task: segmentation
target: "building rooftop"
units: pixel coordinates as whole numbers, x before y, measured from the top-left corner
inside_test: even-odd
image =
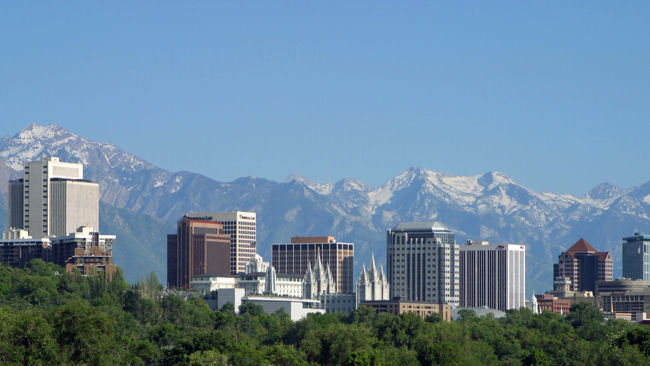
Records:
[[[414,222],[400,223],[394,227],[393,231],[447,231],[450,229],[443,224],[439,222],[435,222]]]
[[[578,253],[597,253],[598,251],[590,245],[587,241],[582,238],[580,238],[574,245],[569,248],[566,252],[572,254],[572,255]]]

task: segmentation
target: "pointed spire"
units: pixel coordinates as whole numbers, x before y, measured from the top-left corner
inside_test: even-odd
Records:
[[[310,280],[313,275],[313,274],[310,261],[308,259],[307,268],[304,275],[304,281],[305,283],[310,282]]]
[[[315,265],[314,270],[316,276],[321,276],[323,272],[323,267],[320,254],[320,251],[318,251],[317,254],[317,260]]]
[[[360,273],[358,282],[361,283],[365,283],[367,276],[365,264],[364,262],[362,269],[361,273]]]
[[[374,255],[374,251],[371,255],[371,266],[370,266],[372,271],[375,272],[376,272],[376,267]]]

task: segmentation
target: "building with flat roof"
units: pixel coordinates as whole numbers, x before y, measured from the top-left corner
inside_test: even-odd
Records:
[[[650,235],[644,235],[640,233],[634,233],[633,236],[623,238],[622,251],[622,267],[623,277],[633,280],[650,280]]]
[[[73,272],[77,270],[83,275],[88,275],[95,271],[104,273],[108,278],[112,278],[118,268],[112,261],[112,247],[116,237],[115,235],[103,235],[91,228],[87,227],[81,227],[77,231],[66,236],[60,236],[51,238],[51,249],[50,260],[59,265],[65,267],[67,273]]]
[[[185,213],[186,218],[208,221],[215,221],[223,224],[223,233],[230,235],[230,273],[244,273],[246,265],[256,253],[256,212],[235,211],[231,212],[201,212]]]
[[[392,229],[387,230],[387,274],[390,285],[390,298],[400,297],[406,301],[442,303],[447,303],[453,306],[459,306],[459,289],[460,285],[459,270],[459,247],[455,242],[455,234],[440,222],[412,222],[399,224]]]
[[[240,275],[226,274],[216,274],[207,273],[203,274],[200,274],[193,277],[190,283],[193,290],[201,291],[207,293],[216,291],[220,289],[229,288],[231,289],[238,288],[239,284]]]
[[[616,280],[608,281],[598,281],[596,287],[596,295],[606,292],[626,292],[643,291],[650,288],[650,281],[638,280],[633,280],[626,278],[621,278]]]
[[[395,298],[391,300],[365,301],[360,302],[359,306],[364,306],[372,308],[379,312],[384,312],[396,315],[400,315],[404,313],[414,313],[424,319],[428,316],[434,314],[440,314],[443,321],[451,321],[451,311],[452,307],[448,304],[444,303],[444,304],[432,302],[412,301],[403,300],[399,298]]]
[[[91,182],[83,179],[83,164],[61,162],[57,157],[45,157],[39,160],[26,163],[24,167],[24,178],[8,182],[8,221],[9,227],[25,229],[32,238],[68,235],[83,226],[99,229],[99,187],[97,183]]]
[[[537,301],[538,311],[540,313],[547,311],[552,312],[558,314],[569,314],[572,303],[571,299],[565,299],[559,298],[551,294],[545,294],[541,295],[534,295]]]
[[[354,243],[337,242],[334,236],[325,236],[321,237],[292,237],[290,243],[272,244],[272,265],[280,273],[297,274],[304,275],[312,265],[316,266],[320,257],[324,269],[328,265],[335,284],[336,292],[341,293],[354,293],[353,271],[354,251]]]
[[[209,273],[230,273],[231,267],[231,236],[224,233],[224,225],[220,222],[183,217],[177,224],[177,233],[168,235],[167,240],[167,271],[168,287],[178,287],[189,288],[193,277],[199,275]]]
[[[479,308],[486,306],[491,309],[505,311],[509,309],[518,309],[525,306],[525,246],[520,244],[509,244],[491,245],[487,242],[480,242],[468,241],[467,245],[460,246],[459,266],[460,276],[460,298],[459,302],[461,307]]]
[[[4,234],[0,241],[0,263],[17,267],[22,267],[31,260],[36,258],[49,261],[51,245],[49,238],[41,238],[35,239],[28,235],[28,231],[21,229],[11,229],[2,233]]]
[[[567,250],[559,255],[557,264],[554,264],[553,272],[554,280],[569,278],[571,291],[595,291],[597,281],[611,281],[613,278],[613,264],[611,256],[609,252],[599,252],[595,249],[585,240],[581,238]]]

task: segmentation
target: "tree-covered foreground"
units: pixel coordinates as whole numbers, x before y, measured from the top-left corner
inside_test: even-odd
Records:
[[[420,364],[477,365],[505,364],[510,365],[650,365],[650,329],[616,320],[605,321],[600,312],[585,304],[575,305],[567,317],[549,313],[536,315],[527,310],[509,311],[504,319],[478,318],[471,312],[464,313],[462,320],[448,323],[435,316],[424,320],[412,314],[394,316],[363,308],[350,315],[313,315],[294,324],[285,313],[265,314],[258,305],[246,304],[236,315],[232,306],[213,312],[201,298],[183,299],[174,295],[159,297],[162,289],[153,275],[132,286],[127,284],[119,273],[113,281],[106,282],[100,276],[90,277],[64,273],[63,268],[35,259],[23,270],[0,265],[0,364],[63,364],[114,365],[142,364],[245,365],[416,365]]]

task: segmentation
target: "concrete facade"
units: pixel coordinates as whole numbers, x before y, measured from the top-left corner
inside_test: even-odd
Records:
[[[510,244],[490,245],[486,242],[470,242],[466,245],[460,246],[460,298],[459,302],[461,307],[479,308],[486,306],[491,309],[505,311],[509,309],[518,309],[525,306],[525,246],[520,244]]]
[[[56,157],[51,157],[26,163],[24,169],[24,178],[9,182],[9,227],[22,228],[28,231],[29,235],[34,238],[53,236],[63,236],[75,232],[78,228],[83,226],[92,227],[99,231],[99,188],[98,184],[83,179],[83,168],[81,164],[62,162]],[[22,199],[18,196],[22,191]]]
[[[459,247],[455,242],[455,234],[439,222],[414,222],[412,223],[401,223],[387,231],[387,274],[390,285],[390,298],[400,297],[406,301],[442,303],[447,303],[453,306],[459,306]]]

